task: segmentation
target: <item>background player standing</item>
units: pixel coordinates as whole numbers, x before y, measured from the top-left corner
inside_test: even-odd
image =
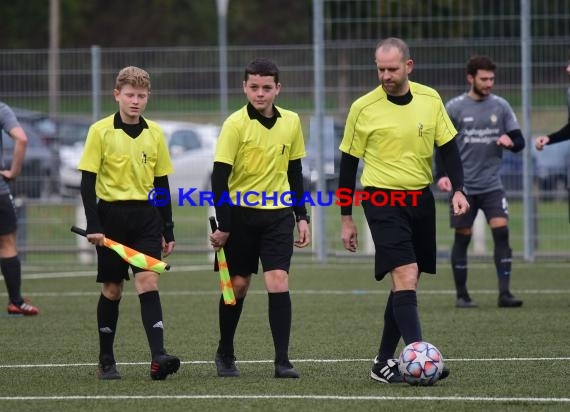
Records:
[[[275,349],[275,378],[298,378],[299,374],[289,360],[288,351],[292,316],[288,280],[293,246],[304,247],[310,243],[309,220],[305,207],[300,201],[303,191],[301,159],[306,155],[300,120],[297,114],[273,104],[281,89],[278,67],[267,59],[256,59],[246,66],[242,88],[249,103],[229,116],[224,123],[217,143],[212,178],[212,183],[219,229],[209,236],[213,248],[224,247],[230,274],[236,298],[236,306],[225,305],[222,296],[219,302],[219,317],[220,339],[215,358],[218,376],[239,376],[234,353],[234,337],[252,275],[258,272],[259,260],[262,265],[265,285],[268,295],[268,316]],[[236,193],[256,192],[262,194],[280,194],[291,191],[295,206],[291,207],[277,202],[260,202],[256,205],[240,203],[237,199]],[[230,194],[233,206],[226,202],[219,202],[224,194]],[[293,233],[296,219],[299,238],[294,242]]]
[[[24,130],[20,125],[12,109],[4,103],[0,101],[0,269],[4,278],[9,298],[7,309],[8,314],[31,316],[40,313],[36,307],[25,301],[21,294],[21,264],[18,253],[16,232],[17,228],[17,217],[14,202],[7,181],[17,178],[20,174],[25,155],[28,140]],[[5,169],[4,162],[2,158],[2,129],[15,141],[10,169]]]
[[[507,101],[491,92],[495,81],[495,64],[488,56],[473,56],[467,63],[466,69],[470,90],[452,99],[446,104],[446,108],[453,123],[459,132],[457,142],[464,169],[464,186],[471,209],[465,216],[450,216],[450,226],[456,230],[451,255],[451,261],[457,295],[456,306],[460,308],[473,308],[478,306],[472,300],[467,289],[467,249],[471,239],[473,224],[479,209],[483,211],[491,230],[494,243],[494,259],[498,281],[499,296],[498,307],[520,307],[523,302],[513,296],[510,290],[512,259],[512,252],[509,241],[508,216],[508,202],[499,174],[502,158],[503,148],[517,153],[524,148],[525,142],[514,112]],[[452,186],[437,162],[436,178],[439,189],[443,191],[450,191]]]

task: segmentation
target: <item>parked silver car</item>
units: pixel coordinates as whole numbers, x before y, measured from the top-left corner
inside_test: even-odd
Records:
[[[169,183],[172,194],[178,194],[178,188],[186,190],[192,189],[211,191],[211,177],[215,147],[220,128],[215,125],[173,121],[158,121],[165,133],[175,173],[169,176]]]
[[[28,143],[21,173],[16,179],[9,182],[13,196],[24,196],[30,198],[48,197],[54,190],[53,180],[57,172],[57,154],[50,149],[32,124],[25,119],[18,119],[28,138]],[[4,131],[2,131],[2,152],[3,168],[9,168],[11,163],[14,147],[14,140]]]

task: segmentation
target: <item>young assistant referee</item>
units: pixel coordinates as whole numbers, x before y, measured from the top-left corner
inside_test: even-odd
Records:
[[[214,249],[224,248],[236,298],[236,306],[225,305],[222,296],[219,302],[219,318],[220,338],[215,360],[218,376],[237,377],[240,373],[235,364],[234,337],[251,279],[261,261],[265,286],[268,293],[268,316],[275,349],[275,378],[298,378],[299,374],[290,362],[288,352],[292,318],[288,279],[293,250],[293,246],[304,247],[310,243],[309,218],[304,205],[299,204],[303,191],[301,160],[306,154],[299,115],[273,104],[280,91],[279,70],[273,62],[263,59],[256,59],[246,66],[242,88],[249,103],[228,117],[224,123],[217,144],[212,179],[212,183],[219,229],[209,236]],[[246,200],[238,201],[238,193],[259,193],[257,198],[250,196]],[[299,239],[294,242],[293,231],[296,222]],[[281,200],[281,195],[291,191],[290,199]],[[232,202],[221,201],[229,196]]]
[[[159,188],[169,192],[168,176],[173,170],[164,134],[158,124],[142,117],[151,89],[149,73],[139,68],[130,66],[121,70],[116,79],[114,96],[119,108],[118,112],[93,124],[89,130],[84,151],[78,167],[82,171],[81,192],[87,220],[87,239],[97,246],[98,263],[97,280],[102,286],[97,308],[97,317],[100,351],[97,378],[106,380],[122,378],[117,369],[113,349],[119,314],[119,308],[125,280],[129,280],[129,265],[113,251],[103,246],[105,236],[157,259],[161,259],[161,253],[167,256],[172,252],[175,244],[170,200],[165,206],[155,207],[148,202],[148,195],[152,189]],[[140,303],[141,316],[151,353],[150,375],[153,380],[162,380],[179,369],[180,361],[177,357],[167,354],[164,348],[162,308],[158,288],[159,274],[131,266]]]

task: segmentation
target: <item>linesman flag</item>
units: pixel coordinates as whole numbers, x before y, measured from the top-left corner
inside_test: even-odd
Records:
[[[235,297],[227,263],[224,250],[222,247],[216,253],[217,265],[219,273],[220,283],[220,287],[224,301],[225,305],[235,305],[236,303]],[[216,220],[214,216],[210,216],[209,219],[212,232],[215,232],[217,229],[217,225]]]
[[[170,269],[170,265],[162,261],[131,248],[113,240],[105,237],[104,242],[104,246],[113,250],[124,260],[130,264],[141,269],[155,272],[161,274]],[[79,235],[86,237],[87,234],[85,229],[82,229],[72,225],[71,231]]]

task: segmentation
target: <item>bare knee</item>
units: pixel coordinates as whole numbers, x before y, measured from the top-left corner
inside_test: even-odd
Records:
[[[471,236],[472,234],[472,228],[456,228],[455,231],[456,234],[458,234],[466,236]]]
[[[102,285],[102,288],[101,292],[104,297],[110,300],[114,301],[118,300],[122,297],[123,283],[107,282]]]
[[[136,290],[139,295],[143,293],[154,291],[158,290],[158,277],[159,275],[154,272],[148,271],[140,272],[135,275],[135,286]]]
[[[414,263],[398,267],[392,270],[391,275],[392,275],[393,291],[406,290],[417,290],[419,275],[418,264]]]
[[[16,232],[5,235],[0,235],[0,257],[5,258],[16,256],[18,252],[17,251]]]
[[[239,299],[244,298],[247,294],[250,284],[251,280],[251,276],[246,276],[233,276],[231,280],[232,280],[232,284],[235,296]]]
[[[264,273],[264,277],[266,289],[269,293],[276,293],[285,292],[289,290],[288,285],[288,273],[283,270],[273,270]]]

